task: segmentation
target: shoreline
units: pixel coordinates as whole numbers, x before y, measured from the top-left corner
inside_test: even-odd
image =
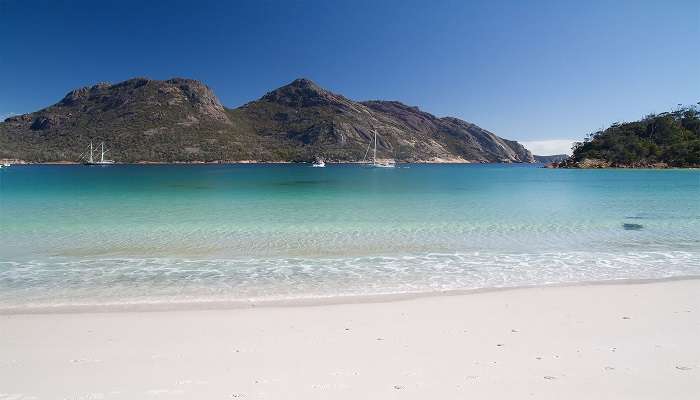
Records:
[[[469,295],[424,297],[398,302],[327,305],[312,307],[275,307],[197,311],[13,315],[0,315],[0,377],[1,397],[45,399],[224,398],[265,399],[293,398],[346,400],[361,398],[404,399],[446,398],[476,398],[509,399],[528,397],[543,399],[695,399],[700,378],[700,296],[700,279],[659,282],[640,285],[599,285],[533,288],[528,290],[507,290]]]
[[[650,285],[658,283],[682,281],[700,281],[700,276],[690,275],[658,278],[639,278],[557,283],[549,283],[524,286],[496,287],[434,291],[358,295],[357,294],[321,297],[310,297],[283,299],[198,300],[178,301],[89,304],[82,304],[47,306],[34,306],[0,307],[0,316],[21,315],[89,314],[96,313],[127,313],[182,312],[277,308],[297,308],[335,306],[354,304],[375,304],[409,302],[417,299],[468,296],[490,293],[556,288],[609,286]]]
[[[548,164],[539,162],[525,163],[527,162],[487,162],[475,160],[421,160],[408,162],[400,161],[396,161],[396,165],[409,165],[413,164],[420,165],[527,165],[538,166],[542,169],[561,170],[677,170],[700,170],[700,167],[675,167],[671,166],[661,167],[648,166],[638,167],[619,166],[599,167],[553,167]],[[313,161],[269,161],[241,160],[239,161],[183,161],[167,162],[149,161],[127,162],[117,162],[107,165],[89,165],[98,167],[121,166],[144,166],[205,165],[312,165]],[[34,165],[43,166],[68,166],[83,165],[83,162],[65,161],[39,162],[29,162],[21,160],[12,160],[11,166],[30,166]],[[326,165],[362,165],[368,163],[360,161],[327,161]]]
[[[114,165],[228,165],[251,164],[255,165],[296,164],[312,164],[314,161],[269,161],[247,160],[241,160],[237,161],[175,161],[171,162],[149,161],[125,162],[116,162],[105,166]],[[542,164],[535,162],[531,163],[519,162],[488,162],[473,160],[420,160],[416,161],[396,161],[397,164],[502,164],[506,165],[511,164],[524,164],[531,165]],[[72,161],[31,162],[20,160],[12,160],[12,165],[82,165],[85,163]],[[368,162],[362,161],[327,161],[326,164],[368,164]]]

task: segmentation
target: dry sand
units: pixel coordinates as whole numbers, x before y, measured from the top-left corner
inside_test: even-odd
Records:
[[[700,399],[700,280],[687,280],[657,283],[535,288],[452,296],[427,297],[395,302],[196,311],[83,313],[0,316],[0,399],[405,399]]]

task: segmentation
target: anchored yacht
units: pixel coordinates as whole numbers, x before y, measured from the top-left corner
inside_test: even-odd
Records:
[[[372,162],[369,166],[376,168],[395,168],[395,160],[391,159],[380,161],[377,160],[377,133],[374,129],[374,142],[373,140],[374,145]],[[365,160],[370,147],[369,146],[365,155]],[[371,142],[370,145],[371,147]]]
[[[100,159],[95,161],[94,157],[93,144],[91,140],[88,152],[86,160],[85,158],[83,164],[88,165],[110,165],[115,163],[115,161],[105,159],[106,152],[104,146],[104,142],[101,142],[100,147]]]

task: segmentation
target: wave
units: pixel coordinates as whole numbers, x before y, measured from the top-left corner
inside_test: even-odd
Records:
[[[318,258],[241,258],[219,259],[153,258],[105,258],[85,259],[55,258],[40,260],[0,262],[0,309],[5,309],[86,305],[190,303],[213,302],[245,302],[332,298],[455,291],[632,279],[657,279],[692,276],[700,276],[700,251],[683,251],[574,252],[511,253],[481,252],[407,254],[399,256],[377,256]]]

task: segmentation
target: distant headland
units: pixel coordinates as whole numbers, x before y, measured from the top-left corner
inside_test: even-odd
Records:
[[[551,167],[577,168],[700,168],[700,112],[696,106],[680,107],[676,111],[649,115],[638,121],[623,123],[616,123],[604,130],[590,134],[585,141],[575,144],[572,156],[564,160],[550,164]]]

